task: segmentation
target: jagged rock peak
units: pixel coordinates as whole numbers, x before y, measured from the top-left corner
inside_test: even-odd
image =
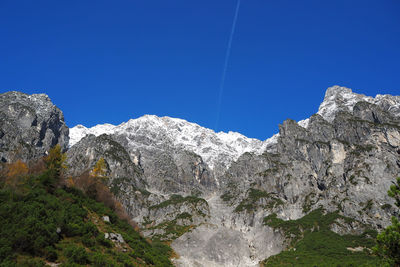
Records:
[[[2,106],[7,104],[20,103],[28,105],[36,111],[37,115],[41,116],[45,116],[49,111],[53,109],[58,109],[51,101],[51,100],[47,94],[35,94],[29,95],[21,92],[15,91],[11,91],[1,94],[0,95],[0,102]]]
[[[318,113],[320,115],[326,120],[330,122],[334,120],[335,116],[339,111],[352,112],[355,105],[359,102],[363,101],[374,104],[380,106],[383,110],[388,111],[395,117],[400,117],[400,96],[384,95],[377,94],[375,98],[361,94],[354,93],[351,89],[335,85],[327,89],[324,99],[319,108]]]
[[[54,105],[46,94],[34,94],[30,95],[20,92],[13,91],[0,94],[0,146],[2,150],[0,154],[0,158],[4,163],[18,159],[27,160],[42,156],[54,145],[59,144],[63,149],[67,148],[69,138],[68,135],[68,128],[65,123],[63,113]]]

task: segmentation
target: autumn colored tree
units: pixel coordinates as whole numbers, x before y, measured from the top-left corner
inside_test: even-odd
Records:
[[[377,244],[374,248],[374,251],[379,255],[387,259],[392,266],[400,267],[400,223],[394,215],[391,220],[393,224],[389,226],[382,232],[377,236]],[[400,208],[400,177],[398,177],[396,181],[390,188],[388,192],[389,196],[395,199],[395,205]]]
[[[7,169],[6,184],[10,186],[15,187],[19,185],[22,181],[25,176],[27,175],[29,170],[26,164],[20,160],[19,160],[14,163],[9,164]]]
[[[104,178],[105,178],[107,171],[107,166],[106,162],[102,156],[96,163],[92,171],[91,172],[91,176],[95,177]]]

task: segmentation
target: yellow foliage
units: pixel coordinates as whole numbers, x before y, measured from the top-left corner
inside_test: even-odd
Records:
[[[6,184],[13,186],[17,186],[21,181],[20,180],[26,175],[27,175],[29,170],[26,164],[20,160],[17,161],[9,165],[8,166],[7,171]]]
[[[28,168],[25,163],[20,160],[16,161],[18,162],[13,163],[8,166],[8,171],[7,176],[10,177],[14,177],[26,175],[28,172]]]
[[[91,176],[95,177],[99,177],[104,178],[106,176],[107,170],[107,166],[105,161],[103,157],[101,157],[96,163],[93,169],[90,174]]]
[[[68,177],[68,180],[67,178],[66,183],[67,187],[75,187],[75,182],[73,178],[72,177]]]

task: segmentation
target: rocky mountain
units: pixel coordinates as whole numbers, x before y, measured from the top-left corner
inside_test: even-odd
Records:
[[[147,115],[116,126],[108,124],[87,128],[81,125],[71,128],[68,154],[69,174],[73,177],[91,169],[102,156],[107,163],[109,186],[147,237],[171,242],[171,246],[179,256],[173,262],[178,266],[256,266],[265,259],[290,247],[295,236],[277,227],[271,221],[293,222],[323,209],[326,214],[336,214],[326,227],[332,234],[360,236],[368,229],[381,229],[390,223],[390,216],[397,212],[386,192],[394,179],[400,172],[400,96],[378,95],[374,98],[355,93],[344,87],[335,86],[328,89],[317,113],[309,118],[299,122],[288,119],[279,126],[279,133],[264,141],[248,138],[238,133],[217,133],[185,120]]]
[[[92,134],[98,136],[102,134],[109,134],[127,139],[127,147],[134,153],[135,150],[150,150],[167,148],[190,151],[200,156],[204,162],[212,170],[217,170],[224,171],[231,163],[239,158],[239,156],[246,152],[254,152],[260,154],[265,151],[266,147],[276,143],[276,137],[261,141],[256,139],[248,138],[241,134],[236,132],[221,132],[215,133],[213,130],[202,127],[197,124],[188,122],[181,119],[166,117],[159,117],[152,115],[146,115],[137,119],[132,119],[127,122],[116,126],[109,124],[98,125],[88,129],[80,124],[70,129],[70,146],[72,146],[87,134]]]
[[[101,158],[103,158],[107,165],[107,171],[106,175],[110,178],[110,182],[117,178],[130,178],[130,184],[136,187],[145,187],[144,183],[142,179],[143,171],[139,166],[132,161],[129,155],[124,148],[118,143],[111,139],[109,135],[104,134],[97,137],[91,134],[86,136],[74,146],[67,151],[67,166],[71,166],[67,170],[68,175],[74,177],[78,176],[88,170],[92,170],[97,161]]]
[[[44,94],[37,94],[29,95],[18,92],[7,92],[0,95],[0,161],[4,163],[16,160],[16,159],[27,160],[34,159],[43,156],[52,147],[58,143],[65,150],[67,149],[69,137],[69,130],[64,121],[63,113],[53,104],[48,96]]]

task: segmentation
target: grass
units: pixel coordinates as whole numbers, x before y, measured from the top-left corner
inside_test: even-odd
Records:
[[[289,242],[289,249],[269,258],[261,263],[265,266],[383,266],[382,260],[370,253],[370,249],[375,245],[375,239],[377,232],[374,230],[366,230],[362,235],[340,235],[330,230],[330,226],[338,219],[343,219],[345,223],[350,223],[352,219],[342,216],[336,212],[326,213],[320,208],[297,220],[291,220],[285,221],[281,219],[277,218],[276,214],[271,215],[264,218],[264,224],[282,231],[284,235]],[[362,247],[363,251],[355,252],[351,251],[346,248],[354,248],[357,247]]]

